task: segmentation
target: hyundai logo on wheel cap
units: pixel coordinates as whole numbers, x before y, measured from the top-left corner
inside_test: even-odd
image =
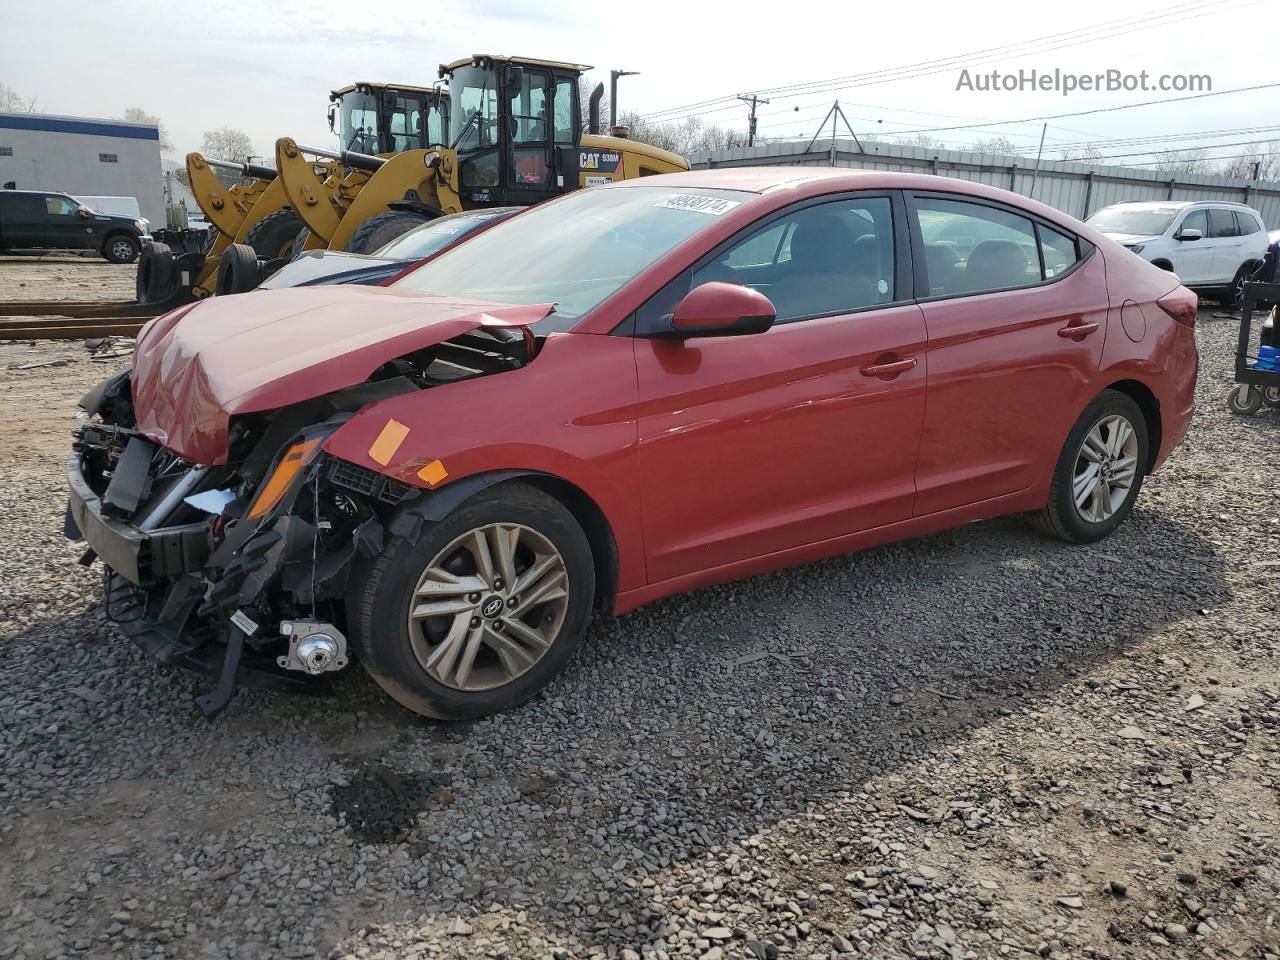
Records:
[[[481,612],[484,617],[493,618],[497,616],[504,609],[504,602],[501,597],[496,596],[492,596],[485,601],[481,607]]]

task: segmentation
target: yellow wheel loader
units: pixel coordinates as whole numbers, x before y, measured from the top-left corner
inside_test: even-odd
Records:
[[[579,79],[591,66],[525,58],[479,55],[440,66],[440,77],[449,84],[448,144],[398,152],[388,158],[302,148],[366,175],[330,230],[328,248],[367,253],[419,224],[442,215],[483,206],[528,205],[577,188],[648,175],[688,170],[688,163],[679,155],[623,137],[599,134],[600,84],[590,98],[588,134],[582,133]]]
[[[366,169],[342,170],[337,163],[327,163],[324,170],[301,158],[290,137],[277,142],[278,170],[266,166],[217,160],[189,153],[186,166],[191,191],[212,227],[203,253],[177,253],[162,243],[147,243],[138,264],[137,300],[164,308],[213,294],[253,289],[263,276],[263,264],[291,257],[302,249],[323,248],[339,215],[368,174]],[[387,154],[437,143],[447,128],[448,93],[441,87],[428,88],[357,82],[330,93],[329,125],[349,148],[363,158],[365,150]],[[241,180],[228,186],[216,175],[217,168],[237,172]]]
[[[341,144],[338,151],[299,146],[291,137],[280,138],[276,143],[277,169],[289,202],[304,224],[304,233],[297,250],[325,248],[347,208],[383,159],[408,150],[422,149],[442,141],[448,126],[448,91],[441,85],[430,88],[362,82],[333,91],[330,96],[329,125]]]

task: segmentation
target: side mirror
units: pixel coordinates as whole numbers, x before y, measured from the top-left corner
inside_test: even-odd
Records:
[[[336,126],[337,103],[330,103],[328,110],[328,123],[331,133],[337,133]]]
[[[673,336],[685,338],[743,335],[766,332],[776,320],[776,308],[765,295],[746,286],[717,281],[699,285],[683,298],[676,307],[672,316]]]
[[[506,67],[505,82],[509,96],[519,89],[522,83],[524,73],[523,66],[508,63]]]
[[[399,96],[399,91],[392,89],[387,89],[383,91],[382,98],[383,106],[384,110],[389,112],[395,110]]]
[[[1202,239],[1202,231],[1195,228],[1184,228],[1177,234],[1176,239],[1180,241],[1195,241]]]

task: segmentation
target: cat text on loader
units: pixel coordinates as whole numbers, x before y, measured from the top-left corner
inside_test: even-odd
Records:
[[[599,100],[604,88],[599,85],[589,100],[589,133],[582,134],[579,78],[590,66],[533,59],[479,55],[440,67],[440,77],[449,81],[450,101],[447,145],[397,153],[376,166],[335,225],[328,248],[368,253],[417,225],[442,215],[485,206],[530,205],[573,189],[642,176],[688,170],[688,162],[676,154],[623,137],[599,134]]]

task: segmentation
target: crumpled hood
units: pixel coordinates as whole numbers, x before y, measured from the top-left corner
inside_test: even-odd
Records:
[[[389,288],[353,286],[291,288],[212,298],[156,318],[141,331],[135,349],[132,389],[139,431],[191,462],[214,465],[226,462],[229,419],[234,415],[276,409],[362,383],[383,363],[484,326],[528,326],[552,312],[553,304],[516,306],[454,299]]]

